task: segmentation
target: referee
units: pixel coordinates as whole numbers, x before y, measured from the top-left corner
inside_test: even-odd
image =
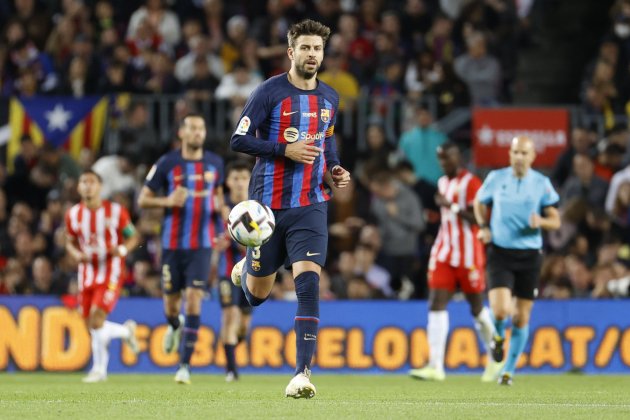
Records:
[[[490,172],[476,195],[474,210],[479,227],[478,238],[487,245],[487,273],[490,306],[494,317],[497,335],[494,340],[493,356],[497,362],[502,360],[506,324],[509,316],[513,314],[513,328],[506,362],[498,384],[511,385],[516,365],[529,337],[529,321],[534,299],[537,293],[538,276],[542,261],[542,242],[541,229],[554,230],[560,228],[560,218],[556,207],[559,197],[548,178],[530,167],[536,156],[533,141],[527,137],[514,137],[509,152],[511,166]],[[512,294],[516,299],[516,307],[512,309]],[[488,223],[489,206],[493,209]]]

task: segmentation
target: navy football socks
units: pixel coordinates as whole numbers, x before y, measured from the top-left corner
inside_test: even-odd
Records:
[[[192,355],[194,351],[194,347],[197,340],[199,326],[200,326],[200,315],[189,315],[187,314],[185,318],[184,331],[183,337],[184,339],[180,363],[183,364],[190,364],[190,360]]]
[[[175,329],[179,328],[180,324],[179,317],[178,315],[174,315],[176,316],[167,317],[167,321],[170,326],[175,330]]]
[[[224,348],[226,359],[226,368],[227,372],[231,372],[236,373],[235,349],[235,345],[231,344],[224,344]]]
[[[304,373],[306,369],[310,370],[312,357],[316,349],[319,318],[319,275],[311,270],[298,275],[295,279],[295,286],[298,302],[298,306],[294,324],[296,336],[296,370],[295,374]]]

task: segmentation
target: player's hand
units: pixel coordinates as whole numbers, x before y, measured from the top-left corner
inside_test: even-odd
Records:
[[[86,253],[82,252],[80,252],[72,254],[72,257],[79,263],[84,263],[89,261],[90,259]]]
[[[222,252],[226,250],[230,245],[231,241],[228,237],[224,236],[220,236],[212,239],[213,243],[213,249],[217,251],[218,252]]]
[[[434,197],[435,202],[437,206],[442,207],[449,207],[451,204],[446,198],[445,196],[439,193],[436,193]]]
[[[482,243],[487,244],[491,242],[492,237],[490,228],[486,226],[487,227],[480,228],[477,234],[477,239],[479,239]]]
[[[350,180],[350,173],[339,165],[336,165],[331,172],[333,182],[335,187],[340,188],[344,188],[349,184]]]
[[[541,227],[541,216],[535,212],[530,215],[529,224],[529,226],[533,229],[537,229]]]
[[[184,207],[188,194],[188,190],[184,187],[178,186],[168,197],[170,207]]]
[[[323,151],[323,149],[313,145],[315,140],[311,139],[311,140],[302,141],[298,141],[294,143],[288,144],[285,150],[285,156],[290,159],[296,162],[306,164],[313,164],[315,160]]]

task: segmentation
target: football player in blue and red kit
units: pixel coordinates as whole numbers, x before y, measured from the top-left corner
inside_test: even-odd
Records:
[[[267,299],[273,286],[277,270],[283,265],[292,269],[298,302],[297,312],[294,321],[297,351],[295,375],[286,388],[285,396],[296,398],[312,398],[316,391],[310,380],[311,361],[316,345],[319,317],[319,277],[327,253],[327,200],[331,197],[323,177],[330,172],[331,182],[338,188],[346,187],[350,179],[349,172],[341,167],[337,156],[334,132],[339,100],[338,93],[315,77],[323,60],[325,45],[331,30],[317,21],[305,20],[291,26],[288,32],[288,56],[292,64],[288,72],[268,79],[256,89],[247,102],[231,141],[232,150],[258,157],[249,186],[249,198],[262,202],[273,210],[276,222],[274,234],[268,242],[259,248],[248,248],[246,257],[235,266],[232,272],[233,283],[241,285],[250,304],[257,307]]]
[[[200,114],[190,114],[182,120],[178,133],[182,143],[181,149],[172,151],[162,156],[149,172],[137,202],[141,208],[165,208],[165,214],[162,229],[162,283],[165,313],[169,326],[164,338],[164,351],[168,353],[178,350],[182,334],[184,342],[180,350],[180,366],[174,378],[177,383],[190,384],[190,363],[200,324],[201,302],[208,285],[213,241],[216,236],[216,226],[212,221],[216,212],[222,207],[223,199],[222,185],[224,176],[224,164],[221,157],[203,149],[206,134],[205,121]],[[183,293],[185,302],[185,317],[180,315]]]

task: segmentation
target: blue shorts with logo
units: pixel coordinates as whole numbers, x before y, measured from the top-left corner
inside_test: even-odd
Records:
[[[210,261],[213,249],[207,248],[189,250],[185,249],[163,250],[162,255],[162,289],[165,294],[170,294],[177,293],[186,288],[191,287],[206,290],[209,278],[210,270]]]
[[[328,239],[327,218],[327,201],[303,207],[273,210],[276,223],[274,232],[270,240],[258,249],[247,248],[247,272],[256,277],[263,277],[274,273],[283,265],[288,269],[297,261],[312,261],[323,267],[325,265]]]
[[[222,309],[234,306],[238,306],[242,313],[248,314],[252,313],[253,308],[249,304],[242,288],[233,284],[230,278],[221,278],[219,281],[219,291],[220,305]]]

